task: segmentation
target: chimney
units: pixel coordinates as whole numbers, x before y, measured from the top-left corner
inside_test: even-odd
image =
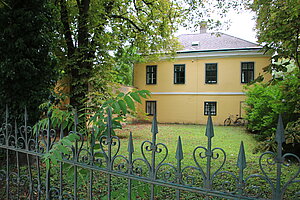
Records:
[[[207,22],[206,21],[202,21],[200,25],[200,33],[206,33],[207,31]]]

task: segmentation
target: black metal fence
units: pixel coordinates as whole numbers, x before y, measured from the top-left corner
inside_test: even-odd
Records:
[[[175,156],[176,160],[175,164],[165,162],[169,154],[168,146],[157,141],[158,128],[155,115],[152,124],[152,139],[142,142],[140,147],[141,155],[136,155],[131,132],[129,138],[127,155],[119,155],[121,140],[116,136],[111,135],[111,114],[108,114],[107,123],[108,135],[104,135],[96,139],[93,131],[87,136],[76,131],[76,123],[74,130],[69,135],[75,134],[80,137],[73,143],[65,142],[62,151],[52,151],[58,141],[64,137],[63,132],[51,129],[51,120],[49,119],[48,128],[44,130],[35,130],[27,125],[26,112],[23,126],[18,126],[16,122],[12,125],[8,120],[8,111],[6,111],[6,119],[1,128],[0,137],[0,149],[3,155],[0,173],[0,199],[7,199],[137,199],[267,199],[299,199],[300,183],[300,159],[296,155],[288,153],[282,154],[282,144],[284,140],[284,131],[281,117],[279,117],[278,126],[276,133],[276,141],[278,145],[277,152],[265,152],[258,158],[257,174],[246,174],[247,165],[243,141],[241,144],[234,170],[223,170],[227,159],[225,151],[221,148],[213,148],[212,141],[214,131],[210,115],[206,126],[207,146],[199,146],[189,153],[192,157],[184,156],[180,137],[178,138]],[[195,165],[189,166],[183,166],[184,159],[189,159]],[[55,159],[45,160],[45,158],[54,158],[61,157],[56,164]],[[218,159],[217,165],[212,163]],[[288,162],[292,157],[293,163]],[[284,170],[288,171],[287,175]]]

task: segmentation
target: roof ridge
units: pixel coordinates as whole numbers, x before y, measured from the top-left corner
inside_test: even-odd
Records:
[[[249,41],[245,39],[240,38],[226,33],[220,32],[220,33],[234,38],[245,41],[246,42],[252,43],[252,44],[260,46],[258,45],[260,44],[253,42]]]
[[[176,37],[178,37],[188,35],[201,35],[205,34],[216,35],[218,37],[219,37],[218,34],[224,35],[238,39],[243,41],[248,42],[255,45],[259,45],[258,43],[249,41],[245,39],[243,39],[239,37],[234,36],[227,33],[221,32],[208,32],[204,33],[193,33],[181,34]]]

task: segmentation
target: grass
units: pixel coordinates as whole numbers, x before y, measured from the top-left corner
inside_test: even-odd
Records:
[[[212,148],[218,147],[224,149],[227,158],[226,163],[222,169],[229,171],[238,176],[238,168],[236,163],[241,141],[244,142],[247,164],[244,179],[251,174],[262,174],[258,163],[260,154],[253,154],[253,151],[256,146],[256,142],[251,134],[247,133],[243,127],[234,127],[214,126],[214,136],[212,139]],[[194,149],[199,146],[207,147],[207,138],[205,135],[206,126],[201,125],[158,124],[157,143],[164,143],[168,149],[168,155],[164,163],[168,162],[176,166],[176,160],[175,155],[178,137],[181,136],[183,148],[184,158],[182,161],[182,168],[189,165],[196,166],[193,156]],[[133,158],[142,158],[141,145],[145,140],[152,141],[151,124],[136,124],[134,125],[125,125],[122,130],[117,130],[116,133],[120,140],[120,150],[117,155],[123,155],[128,158],[127,146],[130,132],[132,132],[134,143],[134,150]],[[108,179],[107,174],[95,171],[93,173],[93,193],[95,199],[106,199]],[[267,183],[257,178],[254,178],[247,181],[249,184],[246,192],[251,195],[260,194],[262,198],[271,198],[271,191]],[[111,176],[112,184],[112,199],[127,200],[127,195],[128,179],[115,176]],[[78,167],[77,171],[78,173],[78,199],[86,199],[88,192],[90,171],[82,167]],[[132,199],[144,200],[149,199],[150,190],[149,192],[150,185],[139,181],[132,181]],[[222,190],[233,191],[236,189],[235,181],[232,177],[224,175],[218,176],[214,180],[213,186],[215,190],[222,191]],[[74,166],[65,163],[63,169],[63,191],[71,195],[73,191],[73,182]],[[155,191],[156,199],[175,199],[175,190],[165,187],[155,186]],[[287,182],[298,169],[299,166],[283,167],[282,182]],[[60,178],[59,166],[52,166],[51,171],[51,185],[57,188]],[[189,168],[183,174],[196,177],[195,187],[203,187],[203,181],[199,172],[194,171]],[[300,191],[300,185],[299,182],[292,185],[285,194],[284,199],[298,199],[295,196],[295,191]],[[276,166],[266,164],[266,160],[264,160],[264,169],[274,182],[276,178]],[[181,199],[204,199],[204,195],[200,195],[195,193],[182,191]],[[220,166],[224,158],[220,153],[220,158],[212,160],[212,173],[214,173]],[[197,151],[196,160],[206,173],[206,159],[199,158],[199,151]],[[161,179],[163,172],[169,171],[174,179],[174,170],[161,168],[161,172],[157,175]],[[161,161],[166,151],[164,150],[156,156],[156,165]],[[42,181],[44,184],[45,170],[43,163],[41,166]],[[151,152],[145,151],[147,159],[151,164]],[[114,163],[114,170],[117,170],[117,163],[124,163],[121,158]],[[149,176],[146,166],[142,176]],[[25,165],[24,166],[23,174],[29,173]],[[117,148],[116,146],[112,148],[113,155]],[[37,170],[32,168],[35,178]],[[135,163],[135,166],[143,166],[139,163]],[[225,198],[208,198],[219,200]],[[251,188],[251,186],[260,186],[257,188]],[[17,170],[10,168],[11,172]],[[102,167],[106,167],[104,162]],[[225,185],[221,184],[227,181]],[[28,189],[28,183],[25,189]]]
[[[247,167],[244,172],[244,176],[245,178],[252,174],[258,174],[262,175],[259,164],[259,158],[262,153],[253,153],[257,143],[252,134],[246,132],[245,127],[221,126],[214,126],[214,136],[212,139],[212,148],[222,148],[226,153],[226,162],[221,170],[229,171],[238,176],[239,170],[237,166],[237,162],[241,141],[244,143],[247,165]],[[205,135],[206,125],[190,125],[168,124],[158,124],[159,133],[157,135],[157,143],[164,143],[168,149],[168,157],[164,162],[172,163],[176,167],[176,160],[175,155],[178,137],[180,136],[182,140],[184,158],[182,162],[183,167],[191,165],[192,166],[196,166],[193,156],[194,149],[199,146],[207,147],[208,138]],[[121,139],[121,145],[119,154],[124,155],[128,155],[127,149],[129,134],[132,131],[135,151],[133,155],[134,158],[142,158],[141,149],[141,144],[146,140],[152,141],[151,124],[138,124],[134,125],[125,125],[122,130],[117,130],[116,135]],[[270,198],[271,190],[267,183],[258,178],[253,178],[247,181],[251,185],[260,187],[260,189],[249,188],[248,193],[253,194],[261,194],[263,198]],[[290,166],[282,166],[282,179],[283,183],[288,182],[294,173],[295,175],[300,165],[292,165]],[[276,165],[268,165],[266,157],[262,161],[262,165],[268,176],[274,181],[276,180]],[[291,199],[295,195],[295,191],[300,191],[300,183],[292,184],[286,192],[284,199]],[[224,157],[221,153],[219,159],[212,159],[212,174],[220,167]],[[201,159],[197,150],[196,159],[205,172],[206,170],[207,159]],[[227,176],[217,179],[222,188],[222,181],[228,180],[231,178]],[[163,156],[158,154],[157,153],[156,165],[162,160]],[[151,152],[146,152],[148,161],[151,163]],[[167,195],[168,189],[166,193],[162,192],[162,196]],[[159,153],[165,155],[165,151]],[[215,151],[219,153],[222,151]]]
[[[157,135],[157,143],[165,143],[169,150],[168,161],[171,162],[176,162],[175,155],[177,145],[178,137],[181,137],[184,155],[184,162],[191,165],[192,156],[194,149],[198,146],[207,147],[208,138],[205,135],[206,126],[202,125],[189,125],[167,124],[158,124],[159,133]],[[241,142],[242,140],[245,147],[246,157],[248,162],[254,162],[258,160],[259,154],[253,154],[253,151],[256,145],[256,142],[251,134],[247,133],[243,127],[219,126],[214,126],[214,136],[212,139],[212,148],[218,147],[223,149],[226,153],[227,158],[231,163],[237,160]],[[117,130],[116,135],[121,138],[121,145],[120,154],[127,155],[127,148],[129,133],[132,132],[135,150],[134,156],[138,156],[141,155],[140,147],[143,141],[147,140],[152,141],[151,124],[137,124],[135,125],[125,125],[122,130]]]

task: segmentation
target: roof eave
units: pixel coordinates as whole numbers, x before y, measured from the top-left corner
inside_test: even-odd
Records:
[[[236,57],[271,57],[271,55],[263,53],[261,47],[256,47],[254,48],[245,48],[231,49],[227,49],[207,50],[187,51],[178,51],[175,57],[177,59],[198,59],[213,58],[217,58]],[[163,60],[169,59],[170,58],[166,56],[161,58]]]

